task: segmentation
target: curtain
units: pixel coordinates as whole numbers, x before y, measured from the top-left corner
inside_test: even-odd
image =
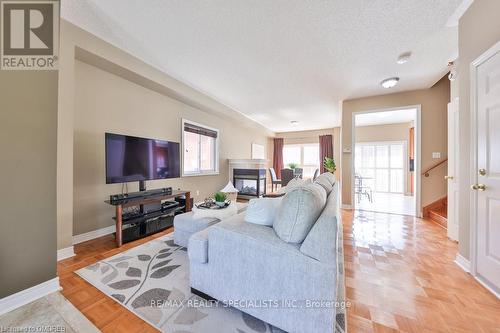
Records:
[[[320,165],[320,173],[324,173],[325,171],[323,164],[324,158],[327,157],[333,158],[333,139],[332,135],[320,135],[319,138],[319,143]]]
[[[284,166],[283,163],[283,153],[284,139],[282,138],[274,138],[274,143],[273,164],[273,168],[275,169],[276,175],[278,179],[281,179],[281,168],[282,170]]]

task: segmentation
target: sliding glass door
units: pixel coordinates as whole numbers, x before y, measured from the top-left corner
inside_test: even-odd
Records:
[[[356,143],[355,152],[355,176],[362,181],[363,186],[367,186],[375,192],[398,193],[404,193],[405,189],[405,184],[406,146],[405,142],[369,142],[365,143]]]

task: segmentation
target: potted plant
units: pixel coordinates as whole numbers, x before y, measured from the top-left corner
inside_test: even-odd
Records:
[[[325,157],[323,163],[323,165],[326,171],[329,172],[334,173],[336,170],[336,165],[333,158],[327,157]]]
[[[288,165],[290,169],[295,170],[298,166],[298,164],[296,163],[289,163]]]
[[[216,192],[214,195],[214,199],[217,206],[222,207],[226,206],[225,205],[225,202],[227,198],[227,197],[226,193],[220,192]]]

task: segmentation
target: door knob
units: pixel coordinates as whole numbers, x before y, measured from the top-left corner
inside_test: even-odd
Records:
[[[453,180],[454,177],[452,176],[448,176],[448,175],[443,178],[446,180]]]
[[[486,185],[484,184],[479,184],[481,183],[477,184],[471,185],[471,188],[472,190],[485,191],[486,187]]]
[[[486,175],[486,170],[484,169],[479,169],[479,175],[484,176]]]

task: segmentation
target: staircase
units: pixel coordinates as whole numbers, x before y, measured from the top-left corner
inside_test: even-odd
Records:
[[[445,228],[447,228],[447,197],[444,197],[430,204],[423,208],[423,214],[424,218],[427,218]]]

